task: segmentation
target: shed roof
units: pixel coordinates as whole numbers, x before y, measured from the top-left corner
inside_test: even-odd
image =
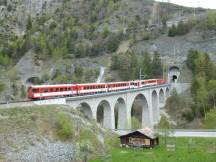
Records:
[[[139,129],[128,133],[119,137],[120,139],[122,137],[131,135],[135,133],[135,132],[139,132],[139,133],[148,137],[152,139],[158,138],[157,137],[152,130],[148,128],[143,128],[145,129]]]

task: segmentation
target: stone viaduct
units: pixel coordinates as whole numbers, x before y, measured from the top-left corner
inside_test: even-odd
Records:
[[[151,128],[160,121],[160,107],[164,107],[166,100],[169,96],[170,86],[168,83],[163,85],[151,86],[137,89],[133,89],[108,93],[90,95],[86,96],[82,96],[66,98],[55,99],[51,100],[47,100],[35,101],[35,104],[39,105],[54,104],[63,104],[68,105],[76,109],[80,109],[88,118],[94,119],[100,123],[106,128],[111,129],[131,129],[131,114],[133,105],[135,101],[139,101],[142,109],[141,111],[142,113],[141,126],[143,127],[147,126]],[[115,111],[116,107],[118,110],[118,121],[115,121]],[[98,115],[99,109],[103,109],[102,114],[99,115],[102,116],[100,122]],[[117,127],[115,126],[115,122],[117,122]]]

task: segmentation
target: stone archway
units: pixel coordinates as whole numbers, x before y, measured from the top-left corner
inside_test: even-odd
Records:
[[[79,104],[76,109],[80,111],[84,116],[85,118],[89,119],[93,119],[93,117],[92,110],[89,104],[85,102],[84,102],[80,104]]]
[[[134,125],[134,120],[139,123],[139,128],[143,128],[147,126],[150,127],[151,127],[150,115],[149,110],[148,103],[146,98],[143,94],[139,94],[134,98],[131,110],[131,127],[135,129],[137,129],[137,125]]]
[[[164,105],[165,103],[165,95],[163,89],[160,89],[159,94],[159,101],[160,105]]]
[[[158,100],[158,96],[156,91],[154,90],[152,93],[152,108],[153,118],[153,122],[154,124],[158,122],[159,118],[158,120],[159,115]]]
[[[126,106],[125,102],[123,98],[118,98],[116,102],[114,110],[115,114],[115,129],[123,129],[127,128],[127,117],[126,119],[127,114],[126,110]]]
[[[34,77],[30,77],[26,80],[26,84],[40,84],[41,83],[41,79],[37,76],[32,76]]]
[[[169,68],[168,77],[168,82],[171,83],[177,83],[178,80],[180,76],[180,68],[177,66],[172,66]]]
[[[100,102],[97,107],[97,122],[101,124],[102,126],[106,128],[110,128],[110,129],[112,128],[112,124],[111,121],[112,123],[111,117],[112,113],[111,115],[111,107],[108,101],[104,100]]]

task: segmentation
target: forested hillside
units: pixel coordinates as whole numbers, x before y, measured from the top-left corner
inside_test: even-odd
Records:
[[[44,0],[38,1],[28,0],[16,1],[18,0],[0,1],[0,64],[1,68],[0,83],[0,88],[2,100],[9,100],[25,98],[25,92],[28,84],[57,83],[74,83],[95,82],[98,75],[100,67],[106,67],[104,81],[139,79],[140,68],[146,78],[161,77],[165,74],[170,64],[181,63],[186,60],[187,52],[192,48],[209,51],[210,57],[214,59],[215,45],[215,12],[202,9],[197,9],[194,17],[194,9],[174,5],[165,3],[158,3],[151,0],[138,0],[134,1],[124,0],[93,0],[89,1],[79,0]]]

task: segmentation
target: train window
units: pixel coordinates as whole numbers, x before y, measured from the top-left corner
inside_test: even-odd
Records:
[[[63,89],[66,91],[67,91],[67,88]]]
[[[44,92],[48,92],[48,89],[46,88],[45,87]]]
[[[63,91],[63,88],[60,88],[60,91]]]
[[[68,91],[72,90],[70,89],[72,88],[68,88]]]
[[[32,92],[36,93],[37,91],[38,93],[38,89],[32,89]]]
[[[50,88],[50,92],[53,92],[53,90],[54,89]]]

